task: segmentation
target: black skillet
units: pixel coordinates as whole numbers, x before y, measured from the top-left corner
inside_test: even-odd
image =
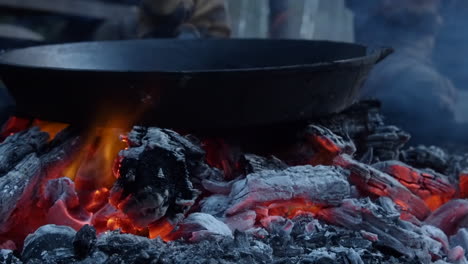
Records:
[[[361,45],[320,41],[290,40],[168,40],[159,39],[84,43],[41,46],[10,51],[0,55],[0,76],[15,99],[17,115],[70,123],[104,122],[117,116],[139,123],[189,129],[211,129],[269,125],[307,120],[342,110],[354,102],[358,95],[361,87],[373,65],[392,52],[388,49],[371,50]]]

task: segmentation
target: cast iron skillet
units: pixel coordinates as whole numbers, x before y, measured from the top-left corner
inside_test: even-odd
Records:
[[[361,45],[320,41],[290,40],[180,40],[160,39],[81,43],[41,46],[10,51],[0,55],[0,76],[15,99],[17,115],[70,123],[105,122],[116,116],[147,125],[157,125],[175,128],[194,129],[210,129],[267,125],[308,120],[342,110],[354,102],[372,66],[391,53],[390,49],[370,50]]]

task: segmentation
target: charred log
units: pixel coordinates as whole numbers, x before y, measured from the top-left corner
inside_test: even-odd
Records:
[[[415,195],[402,184],[393,177],[370,166],[355,161],[350,157],[346,155],[342,155],[335,159],[335,164],[347,169],[350,171],[350,175],[349,179],[351,183],[355,185],[362,195],[374,197],[389,197],[399,206],[402,211],[406,212],[420,220],[424,220],[430,213],[429,209],[422,199]]]
[[[442,245],[437,241],[432,239],[424,234],[422,229],[409,223],[399,220],[400,213],[395,207],[391,200],[387,198],[381,198],[374,203],[367,199],[359,200],[346,200],[340,207],[321,210],[319,213],[319,217],[327,222],[345,227],[354,230],[364,230],[371,233],[376,234],[378,238],[377,243],[383,246],[391,248],[411,258],[417,258],[423,263],[430,263],[432,255],[443,256]]]
[[[217,214],[219,213],[219,208],[225,208],[225,215],[234,215],[258,207],[271,205],[277,203],[293,201],[299,199],[320,205],[335,205],[339,203],[350,195],[350,187],[346,179],[347,175],[345,171],[336,167],[330,167],[320,166],[314,167],[310,166],[292,167],[285,170],[279,171],[268,170],[257,173],[250,174],[245,178],[234,182],[228,195],[219,195],[211,196],[203,201],[202,211]]]
[[[444,175],[428,169],[424,170],[419,170],[398,161],[388,161],[374,164],[374,167],[392,176],[419,197],[426,200],[428,205],[432,209],[436,209],[444,203],[453,198],[457,190],[455,186],[451,184],[448,177]]]
[[[425,146],[418,146],[416,147],[412,147],[402,152],[401,158],[402,162],[413,166],[417,168],[423,169],[428,168],[432,169],[440,173],[445,173],[449,166],[450,157],[444,150],[438,147],[434,146],[427,147]]]
[[[80,142],[79,137],[69,130],[65,131],[55,139],[49,143],[47,133],[40,132],[36,127],[22,133],[13,135],[0,144],[0,148],[4,148],[9,154],[5,156],[3,162],[9,162],[12,164],[3,164],[4,169],[11,167],[10,171],[0,178],[0,213],[2,217],[0,220],[0,236],[6,232],[12,231],[27,234],[33,232],[41,223],[39,219],[25,223],[32,213],[43,213],[38,207],[37,203],[43,195],[43,187],[47,181],[61,177],[61,173],[64,167],[70,162],[70,158],[73,154]],[[16,144],[22,148],[17,154],[26,155],[22,157],[16,154],[11,154]],[[25,136],[31,137],[28,144],[23,144],[28,141]]]
[[[186,213],[194,203],[200,192],[193,187],[191,180],[202,177],[209,177],[209,175],[199,175],[200,167],[209,174],[209,170],[204,162],[204,154],[203,150],[175,132],[166,129],[135,127],[128,136],[129,148],[120,152],[121,160],[118,178],[111,192],[111,201],[117,208],[122,209],[125,214],[139,226],[144,227],[160,219],[165,216],[175,220],[178,215]]]
[[[266,157],[259,156],[252,154],[246,154],[244,156],[246,164],[246,174],[254,173],[263,171],[264,170],[283,170],[287,168],[287,164],[282,161],[274,156]]]
[[[325,119],[319,120],[318,124],[328,128],[334,133],[342,137],[351,138],[358,147],[357,151],[358,157],[362,157],[368,152],[372,152],[374,159],[378,161],[397,159],[400,151],[404,144],[408,142],[410,138],[409,134],[393,126],[386,126],[383,117],[380,113],[381,104],[377,101],[371,100],[366,101],[362,101],[354,105],[342,112],[331,116]]]

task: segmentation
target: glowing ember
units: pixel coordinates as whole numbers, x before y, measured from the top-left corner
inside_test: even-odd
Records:
[[[206,157],[207,163],[211,166],[219,169],[223,171],[225,176],[226,180],[231,180],[240,174],[242,167],[240,160],[242,154],[239,149],[229,145],[224,140],[220,139],[211,139],[205,140],[202,144],[206,152]]]
[[[75,148],[70,154],[43,160],[39,153],[48,148],[61,138],[66,125],[35,120],[12,118],[6,125],[2,135],[7,136],[34,126],[40,127],[32,132],[43,145],[27,148],[24,154],[38,167],[31,171],[33,179],[15,205],[20,206],[11,215],[20,222],[0,234],[0,248],[21,248],[25,236],[46,224],[64,225],[78,230],[89,223],[100,233],[116,230],[127,233],[170,241],[183,238],[193,242],[216,236],[232,237],[233,230],[241,230],[262,237],[269,228],[278,224],[286,234],[294,229],[293,218],[310,217],[361,232],[364,238],[375,243],[394,240],[381,227],[391,226],[399,237],[405,237],[407,230],[393,222],[405,220],[417,226],[431,224],[451,235],[464,226],[468,206],[465,201],[454,200],[458,191],[447,176],[428,170],[420,170],[397,161],[390,161],[369,165],[356,161],[353,157],[356,149],[352,140],[345,140],[324,127],[309,126],[302,135],[301,142],[291,147],[293,154],[289,157],[278,159],[274,152],[271,159],[256,158],[242,152],[240,146],[231,146],[221,139],[205,139],[202,146],[175,132],[167,129],[136,127],[129,133],[124,129],[96,127],[76,136]],[[468,174],[461,174],[459,196],[468,199]],[[452,257],[456,260],[463,252],[453,248]],[[52,141],[47,143],[46,131]],[[367,223],[368,218],[378,226]],[[15,155],[4,155],[13,160]],[[403,254],[414,254],[403,250]],[[278,166],[270,166],[275,161]]]
[[[46,132],[50,135],[50,140],[54,139],[57,134],[69,126],[68,124],[54,122],[44,121],[36,119],[36,120],[33,121],[32,126],[36,126],[40,128],[41,131]]]
[[[322,207],[315,203],[303,198],[297,198],[286,201],[273,201],[265,203],[258,205],[255,209],[258,217],[279,216],[286,217],[292,219],[302,215],[316,215],[320,211]]]
[[[459,177],[459,184],[460,194],[460,198],[468,198],[468,172],[463,172],[465,173],[461,173]]]
[[[157,238],[159,237],[165,241],[169,241],[172,240],[172,239],[170,235],[173,230],[174,230],[174,226],[167,220],[163,220],[153,224],[149,227],[149,237],[153,239],[153,238]]]
[[[31,121],[32,120],[23,118],[15,117],[11,117],[5,124],[2,129],[1,137],[2,141],[7,138],[7,137],[16,133],[24,130],[31,126]]]

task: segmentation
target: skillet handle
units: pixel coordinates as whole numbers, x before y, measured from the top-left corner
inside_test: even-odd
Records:
[[[371,53],[373,57],[374,55],[375,57],[375,64],[379,63],[389,56],[390,55],[396,51],[392,48],[386,47],[382,47],[384,48],[371,49],[370,55]]]

